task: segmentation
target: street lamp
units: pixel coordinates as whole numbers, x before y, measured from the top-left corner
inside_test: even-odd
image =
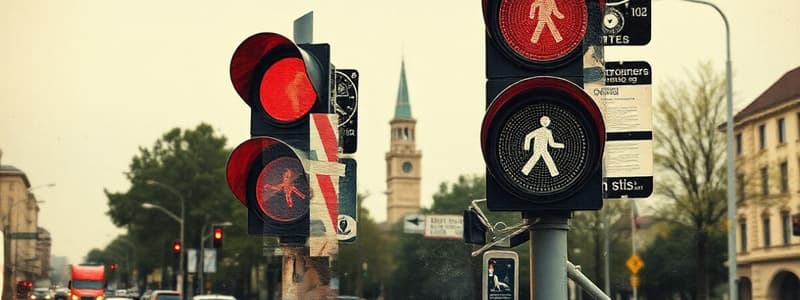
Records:
[[[726,83],[727,105],[726,135],[727,145],[727,208],[728,230],[728,266],[729,274],[728,278],[730,299],[737,299],[736,275],[737,271],[736,258],[737,257],[735,240],[736,238],[735,223],[735,189],[734,170],[735,166],[734,162],[733,111],[732,86],[732,81],[730,35],[730,29],[728,20],[726,16],[719,7],[710,2],[702,0],[683,0],[683,1],[696,3],[706,5],[715,9],[719,14],[724,22],[726,35]]]
[[[158,208],[180,223],[180,239],[181,245],[184,245],[184,228],[185,206],[185,199],[174,187],[154,180],[147,180],[145,183],[149,185],[153,185],[161,187],[169,191],[178,197],[181,203],[180,217],[174,216],[176,215],[161,207],[153,204],[145,203],[141,204],[143,208]],[[184,260],[184,255],[185,251],[182,249],[179,256],[179,274],[177,277],[177,290],[182,296],[183,294]]]
[[[205,247],[205,241],[213,233],[206,234],[206,230],[209,224],[207,223],[203,225],[201,231],[200,248],[197,261],[198,265],[196,269],[198,274],[199,288],[199,294],[203,294],[205,284],[204,279],[204,275],[205,257],[204,253]],[[210,224],[212,227],[216,226],[220,226],[225,227],[234,225],[229,221],[218,223],[214,223]]]

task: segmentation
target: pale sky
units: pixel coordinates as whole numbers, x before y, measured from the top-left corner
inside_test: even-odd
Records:
[[[90,248],[101,247],[123,230],[115,228],[106,214],[108,208],[103,189],[124,192],[130,187],[123,175],[139,147],[151,147],[156,139],[173,127],[192,128],[201,122],[210,123],[233,147],[249,137],[249,111],[232,87],[228,72],[230,57],[240,42],[254,33],[272,31],[291,37],[293,20],[313,9],[315,21],[314,40],[331,44],[333,64],[341,68],[355,68],[360,71],[358,164],[359,192],[370,192],[366,205],[377,220],[385,220],[385,154],[389,146],[389,121],[394,111],[401,57],[405,56],[412,113],[417,120],[417,143],[422,152],[422,204],[429,206],[440,182],[454,182],[460,174],[476,174],[484,172],[478,136],[484,109],[484,35],[480,1],[449,0],[371,1],[54,1],[0,1],[0,147],[3,151],[2,163],[25,170],[33,186],[56,182],[56,187],[35,190],[42,204],[38,223],[53,234],[53,254],[67,256],[71,262],[79,262]],[[787,71],[800,65],[800,2],[795,0],[767,1],[717,1],[731,22],[735,109],[741,109]],[[647,60],[654,69],[654,93],[667,79],[682,78],[702,61],[712,61],[721,73],[724,69],[725,40],[722,20],[711,7],[675,0],[653,2],[652,42],[646,47],[607,47],[606,60]]]

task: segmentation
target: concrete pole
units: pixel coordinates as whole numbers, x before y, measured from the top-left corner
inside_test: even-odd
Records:
[[[567,232],[569,228],[566,216],[548,216],[542,218],[529,229],[531,245],[530,250],[530,273],[531,299],[547,300],[552,299],[567,299]],[[532,222],[532,218],[527,221]]]
[[[304,248],[302,245],[282,245],[281,248],[283,253],[282,270],[282,274],[281,299],[299,299],[303,298],[300,296],[302,280],[295,280],[299,279],[305,271]]]

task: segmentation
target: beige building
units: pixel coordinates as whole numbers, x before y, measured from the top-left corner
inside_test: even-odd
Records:
[[[50,261],[51,255],[52,239],[50,233],[44,228],[38,226],[38,236],[36,246],[36,256],[38,260],[38,275],[41,278],[46,278],[50,277],[51,267]]]
[[[421,193],[420,189],[421,175],[421,151],[417,150],[415,140],[415,129],[416,121],[411,114],[404,60],[401,64],[401,72],[394,118],[390,122],[391,132],[390,149],[385,156],[387,167],[387,175],[386,179],[387,187],[387,224],[395,224],[406,215],[419,212]]]
[[[23,280],[29,280],[33,281],[39,278],[42,273],[41,261],[37,255],[38,216],[39,208],[34,194],[29,190],[31,186],[26,174],[22,171],[12,166],[0,164],[0,219],[8,247],[6,255],[7,266],[12,283]]]
[[[735,129],[738,203],[737,258],[740,299],[800,299],[800,237],[792,235],[791,214],[800,213],[800,67],[787,73],[744,109],[735,116]]]

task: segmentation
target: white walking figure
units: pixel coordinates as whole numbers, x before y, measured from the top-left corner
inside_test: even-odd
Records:
[[[559,11],[555,0],[534,0],[531,6],[529,18],[534,20],[537,15],[536,11],[538,7],[538,21],[531,39],[531,42],[535,44],[538,42],[545,25],[548,27],[556,43],[558,43],[563,40],[558,29],[555,25],[551,16],[552,15],[559,19],[564,19],[564,15]]]
[[[565,144],[555,142],[551,130],[547,128],[550,124],[550,118],[547,116],[542,116],[539,123],[543,126],[534,130],[525,136],[523,148],[526,151],[531,150],[531,140],[533,143],[533,153],[531,157],[521,170],[523,174],[528,175],[541,157],[543,159],[552,178],[560,174],[549,152],[548,147],[563,149]]]

